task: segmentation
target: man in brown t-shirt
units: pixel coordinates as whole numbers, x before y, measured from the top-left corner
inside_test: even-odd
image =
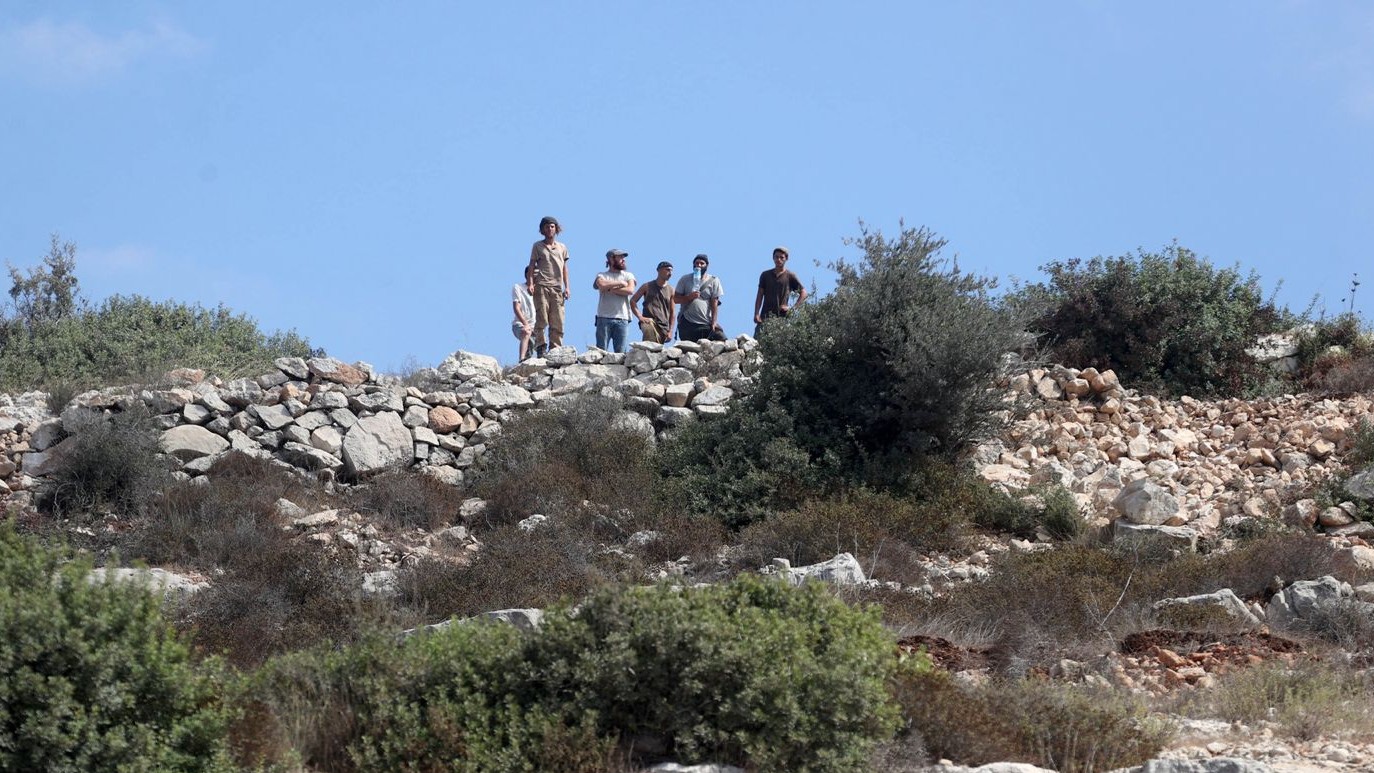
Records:
[[[548,348],[561,346],[563,342],[564,316],[564,303],[570,297],[567,264],[569,258],[567,248],[555,238],[563,229],[554,217],[543,217],[540,222],[539,229],[544,238],[534,243],[529,264],[533,271],[528,288],[534,300],[535,310],[535,325],[532,340],[537,356],[543,357]],[[548,330],[547,346],[545,336],[546,326]]]
[[[672,338],[675,319],[675,307],[673,301],[674,289],[671,284],[672,264],[666,260],[657,265],[657,276],[655,280],[641,284],[631,299],[632,309],[638,318],[644,341],[649,341],[667,344]],[[643,298],[643,312],[638,311],[638,303]]]
[[[774,249],[772,255],[775,268],[763,272],[760,277],[754,307],[755,337],[757,338],[763,321],[773,317],[785,317],[795,305],[800,305],[807,298],[807,292],[804,286],[794,273],[784,268],[790,256],[787,248],[781,246]],[[790,304],[792,293],[797,293],[796,304]]]

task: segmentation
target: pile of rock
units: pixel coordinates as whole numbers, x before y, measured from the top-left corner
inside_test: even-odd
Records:
[[[983,479],[1016,493],[1039,486],[1061,485],[1072,492],[1086,512],[1098,514],[1125,535],[1140,527],[1158,535],[1182,527],[1173,537],[1185,541],[1215,530],[1227,517],[1282,516],[1310,526],[1319,521],[1328,534],[1359,537],[1374,533],[1374,525],[1354,519],[1349,506],[1319,513],[1315,501],[1301,497],[1341,468],[1341,456],[1349,450],[1361,421],[1370,419],[1371,401],[1367,394],[1334,400],[1303,394],[1254,399],[1197,400],[1186,396],[1172,402],[1122,389],[1114,373],[1058,367],[1022,373],[1007,384],[1012,395],[1031,404],[1029,412],[997,439],[983,445],[976,454]]]
[[[424,389],[376,374],[365,362],[350,365],[332,358],[280,358],[270,373],[225,381],[186,368],[169,373],[165,388],[112,388],[81,394],[55,416],[47,409],[45,393],[0,397],[0,495],[29,490],[60,464],[72,432],[91,413],[118,413],[142,404],[161,428],[160,445],[184,479],[199,477],[223,454],[233,451],[268,457],[311,473],[357,478],[392,467],[412,467],[457,485],[507,421],[524,411],[550,405],[579,393],[597,392],[622,402],[624,424],[654,437],[701,416],[722,414],[735,394],[750,389],[758,362],[754,340],[746,336],[724,342],[635,343],[626,355],[561,347],[504,371],[493,357],[458,351],[435,368],[414,374]]]

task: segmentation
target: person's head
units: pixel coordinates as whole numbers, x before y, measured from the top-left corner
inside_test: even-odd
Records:
[[[658,279],[661,281],[671,278],[673,266],[669,261],[662,261],[658,264],[657,269]]]
[[[775,248],[772,253],[772,258],[777,269],[781,270],[789,258],[789,253],[786,247],[779,246]]]
[[[533,274],[534,269],[531,264],[526,264],[524,270],[524,277],[527,283],[529,282]]]
[[[551,238],[562,232],[562,228],[557,219],[551,216],[546,216],[540,219],[539,232],[547,238]]]
[[[704,273],[709,266],[709,260],[707,254],[697,254],[692,263],[694,270],[699,269]]]
[[[611,249],[606,254],[606,263],[607,267],[614,271],[624,270],[626,266],[626,260],[628,253],[622,250],[616,249]]]

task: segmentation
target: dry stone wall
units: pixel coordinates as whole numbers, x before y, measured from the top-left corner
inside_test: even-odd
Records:
[[[267,457],[325,477],[358,478],[392,467],[411,467],[457,485],[508,421],[525,411],[549,406],[583,393],[594,391],[622,402],[624,423],[653,438],[702,416],[723,414],[732,398],[751,389],[758,361],[754,340],[746,336],[723,342],[635,343],[627,354],[561,347],[505,370],[490,356],[460,351],[409,379],[426,387],[408,386],[393,377],[379,376],[365,363],[348,364],[331,358],[280,358],[270,373],[225,381],[186,369],[170,372],[165,388],[112,388],[81,394],[55,416],[47,407],[47,394],[0,395],[0,495],[31,491],[60,461],[72,442],[69,433],[84,413],[125,411],[138,403],[146,407],[161,428],[160,445],[183,479],[201,477],[220,456],[232,451]]]

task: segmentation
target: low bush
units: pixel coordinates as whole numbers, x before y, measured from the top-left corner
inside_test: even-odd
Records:
[[[108,414],[92,411],[77,412],[63,425],[70,438],[51,452],[58,457],[55,469],[48,476],[41,503],[60,514],[109,508],[124,514],[137,514],[170,479],[169,470],[159,456],[158,433],[147,410],[139,403],[122,412]]]
[[[17,535],[11,525],[1,525],[0,534],[0,641],[0,770],[120,770],[209,771],[228,769],[224,740],[227,711],[219,700],[220,688],[214,665],[196,666],[189,649],[161,617],[159,600],[143,587],[115,582],[91,582],[89,560],[66,561],[61,554]]]
[[[1263,296],[1257,274],[1242,275],[1237,268],[1220,269],[1175,242],[1156,253],[1138,252],[1122,256],[1053,262],[1041,267],[1049,281],[1022,289],[1017,301],[1036,313],[1031,329],[1044,335],[1054,360],[1075,366],[1115,370],[1123,383],[1171,394],[1239,396],[1267,379],[1264,369],[1247,351],[1259,335],[1283,330],[1295,321],[1292,315]]]
[[[1182,706],[1183,711],[1193,716],[1217,717],[1224,720],[1254,725],[1274,721],[1283,734],[1305,740],[1342,735],[1367,736],[1374,732],[1374,684],[1367,674],[1361,674],[1326,663],[1310,661],[1292,665],[1276,662],[1234,671],[1223,676],[1214,689],[1195,693],[1193,699]]]
[[[738,568],[747,570],[766,565],[772,558],[786,558],[795,565],[811,564],[831,559],[840,552],[849,552],[862,562],[869,576],[918,585],[925,577],[917,559],[922,551],[956,549],[969,535],[969,517],[943,500],[920,500],[862,489],[804,503],[798,509],[785,511],[741,530],[732,560]]]
[[[178,609],[178,622],[190,629],[197,646],[222,654],[237,665],[253,665],[278,652],[306,647],[319,640],[346,641],[389,615],[385,603],[362,595],[362,576],[352,555],[334,553],[324,546],[302,543],[299,536],[283,528],[275,503],[284,497],[304,506],[327,503],[327,495],[312,481],[265,460],[232,453],[213,465],[204,484],[181,483],[171,486],[154,499],[123,536],[124,551],[133,558],[194,569],[215,578],[210,588],[186,599]]]
[[[658,514],[667,503],[652,464],[654,441],[642,430],[628,423],[619,401],[599,395],[585,393],[549,409],[527,411],[503,425],[503,432],[488,443],[488,451],[480,467],[472,471],[472,486],[488,503],[484,516],[489,526],[512,524],[535,513],[554,515],[580,507],[585,500],[615,509]]]
[[[976,687],[961,685],[946,672],[933,670],[908,673],[897,691],[913,742],[919,739],[930,756],[972,766],[1003,761],[1022,761],[1059,771],[1085,773],[1129,767],[1150,759],[1162,749],[1168,736],[1164,728],[1146,719],[1145,707],[1138,699],[1106,689],[1095,689],[1030,680],[994,680]]]
[[[545,607],[563,599],[578,598],[612,579],[615,573],[597,560],[615,557],[604,555],[596,544],[587,540],[586,535],[556,519],[529,532],[513,526],[499,527],[482,535],[483,547],[469,563],[458,563],[441,559],[427,559],[401,569],[397,575],[398,603],[417,612],[425,619],[434,622],[457,616],[464,617],[487,611],[510,608]]]
[[[409,638],[399,645],[373,639],[341,651],[318,650],[269,663],[243,698],[255,737],[279,740],[251,746],[258,759],[287,759],[290,746],[305,765],[336,770],[604,771],[626,766],[627,755],[727,762],[768,770],[827,771],[861,767],[873,743],[892,733],[896,714],[886,687],[896,663],[895,648],[871,611],[849,608],[817,584],[799,589],[748,577],[725,586],[625,588],[599,590],[576,607],[550,610],[540,631],[525,634],[501,625],[464,624]]]
[[[412,470],[392,470],[377,475],[350,490],[349,504],[363,514],[373,516],[384,524],[396,528],[416,528],[435,531],[456,522],[459,518],[460,495],[458,489],[431,476]]]

